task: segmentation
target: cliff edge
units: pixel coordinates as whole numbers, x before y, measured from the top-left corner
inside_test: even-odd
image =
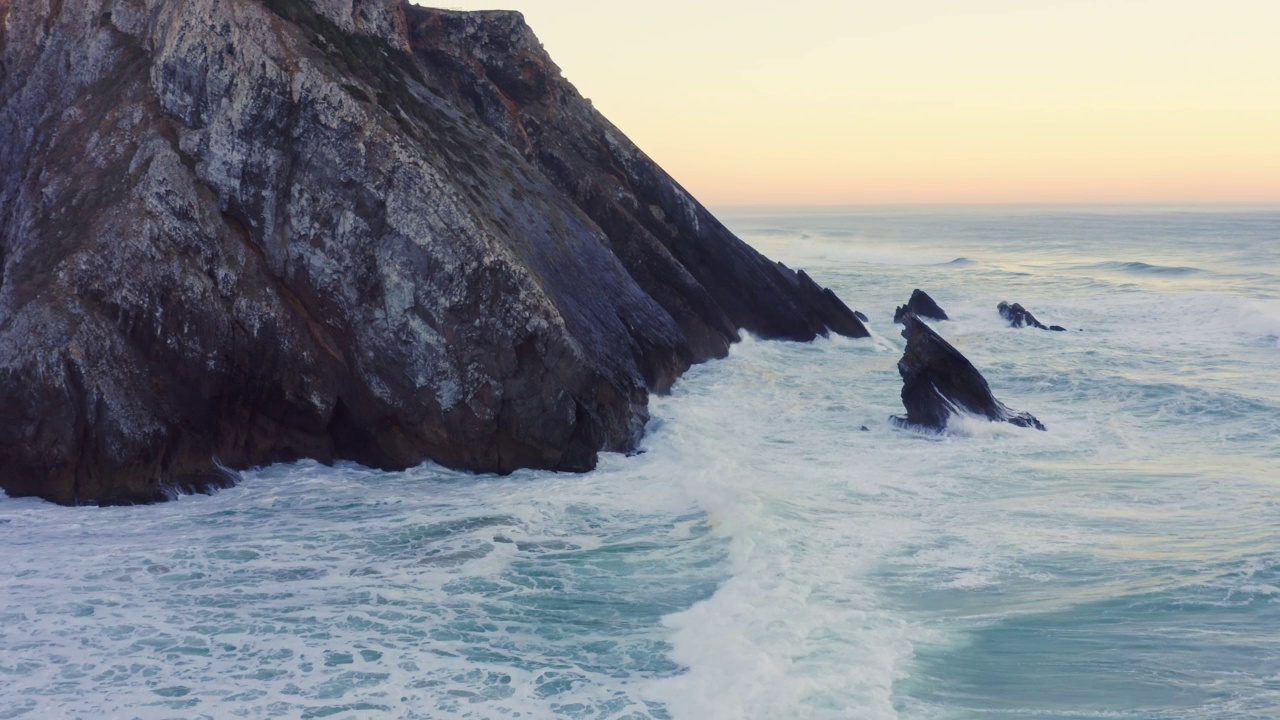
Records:
[[[862,337],[867,331],[848,307],[805,275],[771,262],[737,239],[576,93],[516,13],[461,13],[426,9],[387,0],[0,0],[0,486],[11,496],[35,495],[65,504],[146,502],[226,484],[234,469],[305,458],[399,469],[431,459],[456,468],[504,473],[524,467],[577,471],[593,468],[599,450],[631,450],[644,430],[648,392],[665,390],[692,363],[723,356],[742,328],[765,337],[805,340],[830,332]]]

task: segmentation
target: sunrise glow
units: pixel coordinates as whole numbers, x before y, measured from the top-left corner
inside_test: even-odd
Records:
[[[914,0],[897,4],[803,0],[787,4],[660,0],[643,3],[584,3],[561,0],[454,0],[463,9],[503,8],[521,10],[570,81],[630,137],[706,203],[1063,202],[1280,202],[1280,4],[1268,0],[1068,2]]]

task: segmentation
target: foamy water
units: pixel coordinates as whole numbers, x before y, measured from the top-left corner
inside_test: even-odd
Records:
[[[746,340],[724,361],[697,367],[655,406],[642,456],[605,456],[599,470],[583,477],[533,473],[478,478],[431,467],[395,474],[304,464],[255,471],[236,489],[148,508],[60,508],[30,500],[0,500],[0,717],[839,718],[1280,718],[1280,259],[1280,213],[1050,210],[785,212],[724,213],[729,225],[768,255],[802,268],[870,316],[875,338],[796,345]],[[934,326],[984,372],[1000,400],[1040,417],[1049,433],[959,418],[944,436],[898,429],[901,340],[890,319],[916,286],[929,291],[955,320]],[[994,311],[1000,299],[1019,303],[1068,334],[1009,329]]]

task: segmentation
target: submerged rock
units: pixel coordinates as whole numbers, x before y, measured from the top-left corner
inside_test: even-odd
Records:
[[[1001,301],[997,308],[1002,318],[1009,322],[1012,328],[1021,328],[1027,326],[1057,332],[1065,332],[1066,328],[1059,326],[1045,326],[1017,302],[1011,305],[1005,301]]]
[[[576,471],[593,468],[598,450],[631,451],[643,431],[649,392],[664,392],[691,363],[723,356],[742,328],[763,337],[805,341],[829,332],[867,336],[856,314],[805,274],[770,261],[736,238],[574,91],[516,13],[431,11],[396,0],[75,0],[20,4],[0,0],[0,392],[0,487],[12,496],[36,495],[65,504],[161,501],[171,488],[197,492],[233,482],[235,469],[306,458],[400,469],[431,459],[451,467],[503,473],[526,467]]]
[[[903,357],[897,365],[904,384],[901,396],[908,415],[904,418],[895,418],[900,424],[940,430],[944,429],[950,416],[961,411],[996,421],[1043,430],[1047,429],[1031,414],[1011,410],[993,396],[985,379],[964,356],[916,316],[909,314],[903,318],[904,328],[901,335],[908,341]]]
[[[929,295],[920,289],[915,289],[906,305],[898,307],[895,312],[894,323],[902,324],[906,315],[913,314],[919,317],[945,321],[950,319],[947,315]]]

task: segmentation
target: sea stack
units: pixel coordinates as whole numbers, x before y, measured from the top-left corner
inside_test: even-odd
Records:
[[[1045,426],[1029,413],[1013,411],[994,397],[985,378],[962,354],[916,316],[908,314],[903,318],[904,328],[901,335],[908,341],[902,358],[897,365],[904,384],[901,397],[907,412],[905,418],[894,418],[899,424],[938,430],[944,430],[951,415],[960,411],[987,418],[992,421],[1045,430]]]
[[[806,341],[831,332],[857,337],[868,334],[854,311],[806,275],[770,261],[738,239],[575,92],[517,13],[432,11],[397,0],[77,0],[22,4],[0,0],[0,441],[0,486],[11,496],[34,495],[64,504],[156,502],[175,489],[202,490],[229,483],[232,470],[309,457],[398,470],[430,459],[455,468],[503,473],[526,467],[583,472],[595,465],[597,452],[634,449],[646,423],[648,393],[665,391],[690,364],[724,356],[741,328],[766,338]]]
[[[894,319],[895,324],[903,324],[905,315],[912,314],[918,317],[942,321],[950,320],[948,316],[942,308],[926,293],[919,289],[915,289],[906,305],[898,307],[895,312]]]

